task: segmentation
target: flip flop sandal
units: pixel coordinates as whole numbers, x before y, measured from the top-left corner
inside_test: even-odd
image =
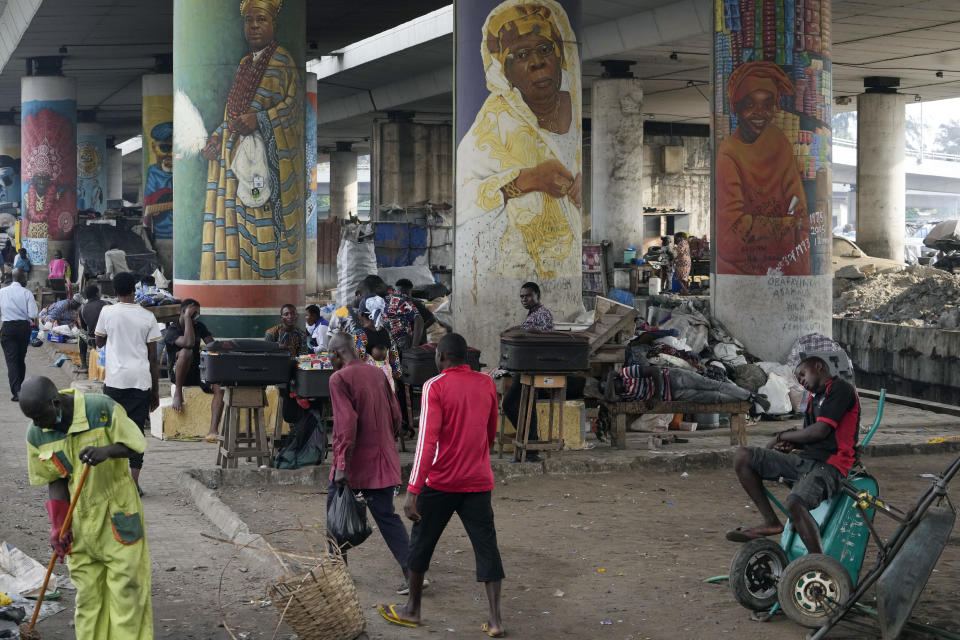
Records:
[[[506,636],[506,631],[504,630],[495,633],[490,631],[488,622],[484,622],[481,627],[481,631],[485,632],[489,637],[497,638],[501,638]]]
[[[744,543],[754,539],[763,538],[778,535],[783,532],[764,534],[757,533],[757,527],[745,528],[747,527],[739,527],[726,533],[726,540],[733,542]]]
[[[388,605],[385,609],[384,605],[378,605],[377,609],[380,614],[387,622],[401,626],[416,628],[420,626],[419,623],[409,621],[401,619],[396,613],[395,610],[396,605]]]

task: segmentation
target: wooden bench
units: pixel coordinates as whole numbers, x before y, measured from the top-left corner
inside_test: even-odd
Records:
[[[730,427],[730,445],[746,446],[746,416],[752,407],[750,401],[741,401],[707,404],[678,401],[661,401],[659,402],[601,402],[613,418],[613,429],[611,434],[612,444],[620,449],[626,449],[626,429],[628,416],[639,416],[645,414],[666,414],[725,413],[731,414]]]

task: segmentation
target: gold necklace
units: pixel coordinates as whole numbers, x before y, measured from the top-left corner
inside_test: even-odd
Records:
[[[549,117],[537,115],[538,121],[542,128],[545,128],[553,132],[557,132],[560,112],[560,95],[558,92],[554,106]]]

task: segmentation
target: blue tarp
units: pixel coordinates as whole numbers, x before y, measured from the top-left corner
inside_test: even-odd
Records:
[[[375,249],[378,267],[395,267],[411,265],[416,258],[424,254],[428,246],[428,234],[426,226],[404,223],[381,222],[376,224],[375,239]]]

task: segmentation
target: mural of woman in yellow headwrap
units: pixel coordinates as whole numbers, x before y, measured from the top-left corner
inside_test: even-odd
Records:
[[[496,241],[479,243],[481,247],[491,246],[498,253],[494,260],[497,275],[546,279],[580,273],[579,239],[581,234],[581,93],[578,48],[566,11],[554,0],[505,0],[490,12],[484,24],[481,52],[489,93],[470,128],[457,147],[457,232],[483,235]]]
[[[736,130],[721,142],[718,149],[716,175],[717,221],[717,273],[742,275],[765,275],[772,271],[785,275],[810,275],[810,224],[805,194],[790,142],[773,122],[780,103],[780,96],[793,93],[793,85],[779,66],[771,62],[747,62],[738,67],[730,76],[727,88],[730,103],[738,122]]]
[[[290,279],[302,277],[304,182],[304,91],[299,64],[288,51],[274,40],[277,17],[283,0],[241,0],[240,9],[250,54],[241,59],[228,96],[222,123],[210,136],[201,154],[209,161],[202,238],[201,279],[225,280]]]

